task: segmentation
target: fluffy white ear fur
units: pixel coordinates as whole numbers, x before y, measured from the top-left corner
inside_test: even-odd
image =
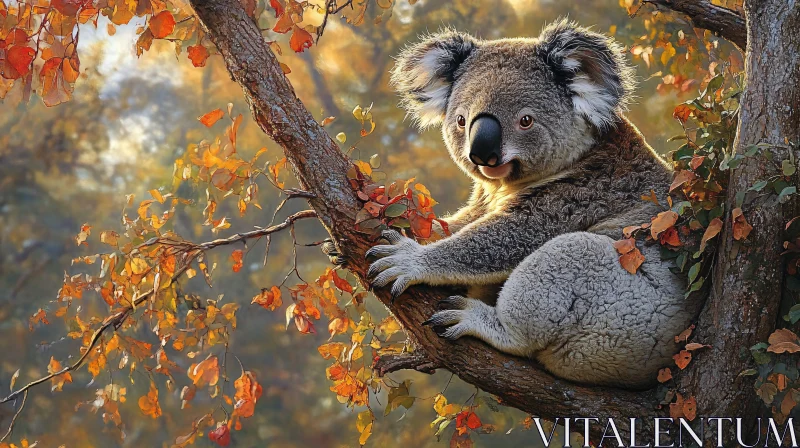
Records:
[[[633,70],[626,63],[622,48],[610,38],[562,19],[544,28],[539,38],[541,55],[554,71],[558,79],[563,80],[572,93],[572,101],[576,112],[599,130],[603,130],[616,123],[618,111],[624,110],[634,86]]]
[[[446,112],[448,99],[458,68],[469,56],[478,43],[471,36],[450,30],[445,30],[435,34],[423,37],[419,43],[406,47],[397,58],[397,62],[391,73],[391,82],[401,98],[400,105],[405,108],[410,116],[420,129],[441,123]]]

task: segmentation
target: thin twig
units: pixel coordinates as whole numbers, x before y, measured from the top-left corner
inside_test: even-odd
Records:
[[[74,371],[81,367],[83,363],[96,346],[102,335],[111,327],[118,328],[123,324],[132,311],[152,296],[154,292],[152,288],[135,298],[130,306],[108,317],[104,322],[93,334],[82,356],[73,363],[56,372],[49,374],[31,382],[2,399],[0,403],[11,401],[21,394],[25,393],[33,387],[65,373]],[[305,210],[289,216],[284,222],[267,228],[263,228],[195,245],[185,253],[185,261],[182,267],[175,272],[171,278],[169,284],[173,283],[188,270],[194,260],[205,251],[221,246],[233,244],[251,238],[256,238],[282,230],[288,227],[293,227],[294,222],[301,219],[313,218],[317,216],[316,212],[312,210]]]
[[[5,435],[0,439],[0,443],[4,442],[11,434],[14,426],[17,419],[21,413],[25,405],[28,393],[26,390],[23,396],[22,401],[19,408],[17,410],[10,423],[7,431]]]

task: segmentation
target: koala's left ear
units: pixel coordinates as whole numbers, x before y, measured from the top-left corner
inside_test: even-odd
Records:
[[[627,64],[621,47],[609,37],[588,30],[566,20],[562,20],[545,27],[539,38],[540,44],[539,51],[541,56],[554,72],[557,78],[565,83],[572,94],[572,101],[576,111],[601,131],[617,121],[617,111],[624,109],[634,87],[633,71]]]
[[[405,108],[421,129],[441,123],[445,115],[449,98],[459,68],[472,53],[477,46],[477,41],[469,35],[451,30],[445,30],[435,34],[427,36],[420,42],[407,47],[398,56],[394,67],[391,71],[391,82],[401,98],[400,105]]]

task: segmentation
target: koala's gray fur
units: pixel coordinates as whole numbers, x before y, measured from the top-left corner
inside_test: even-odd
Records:
[[[442,123],[444,141],[454,161],[475,183],[468,205],[447,219],[453,235],[425,246],[392,231],[384,233],[390,244],[375,246],[368,254],[380,257],[369,269],[376,287],[392,284],[392,293],[397,296],[414,283],[468,285],[470,298],[452,297],[442,302],[449,307],[429,319],[449,339],[472,335],[507,353],[536,358],[556,376],[584,383],[639,388],[652,384],[659,368],[669,365],[676,348],[673,337],[689,326],[699,308],[698,300],[684,300],[685,279],[672,273],[660,259],[658,245],[642,248],[646,260],[635,276],[622,269],[612,242],[622,236],[621,228],[646,222],[663,209],[640,198],[653,190],[663,199],[671,181],[671,171],[620,113],[632,89],[631,73],[618,46],[608,38],[562,20],[546,28],[538,39],[508,39],[484,41],[449,30],[426,38],[402,52],[391,77],[409,113],[423,127]],[[488,114],[502,125],[502,164],[496,171],[471,163],[468,124]],[[533,116],[533,125],[524,131],[520,119],[524,115]],[[492,175],[505,168],[502,178]]]

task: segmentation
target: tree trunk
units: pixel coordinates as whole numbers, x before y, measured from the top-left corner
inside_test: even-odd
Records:
[[[767,410],[755,393],[751,377],[739,377],[740,373],[752,365],[749,348],[757,343],[766,341],[777,322],[785,269],[781,256],[784,224],[798,214],[797,201],[783,206],[777,205],[774,196],[743,205],[745,216],[754,229],[745,245],[734,240],[730,215],[737,193],[745,191],[756,182],[777,174],[775,164],[761,156],[748,159],[731,174],[727,199],[728,209],[713,276],[713,290],[701,315],[696,333],[698,340],[713,346],[710,350],[697,352],[688,374],[682,377],[681,385],[697,397],[698,415],[746,418],[746,423],[755,425],[755,417]],[[750,144],[769,143],[784,146],[785,139],[795,142],[800,141],[800,2],[785,0],[747,0],[745,4],[747,23],[746,88],[741,102],[740,118],[735,148],[738,153],[743,153]],[[788,158],[787,149],[772,149],[776,161]],[[729,441],[733,443],[732,434],[728,432]]]
[[[363,255],[371,244],[365,235],[354,231],[354,218],[361,207],[345,176],[352,163],[299,101],[257,26],[248,18],[237,0],[191,0],[194,9],[224,59],[232,76],[242,87],[257,124],[282,147],[302,187],[316,195],[310,203],[348,261],[348,268],[363,281],[368,264]],[[749,416],[758,410],[751,385],[736,379],[744,364],[738,353],[765,339],[775,324],[783,269],[780,260],[781,228],[787,217],[779,209],[758,206],[744,211],[754,228],[750,244],[733,257],[730,218],[722,235],[723,245],[714,277],[715,287],[698,324],[699,341],[713,344],[713,349],[699,354],[681,383],[686,391],[697,397],[701,416]],[[446,288],[413,287],[393,304],[387,290],[376,290],[376,295],[400,321],[424,354],[396,362],[394,367],[421,368],[443,367],[464,380],[500,398],[502,403],[551,420],[560,417],[612,417],[623,423],[633,416],[645,419],[637,430],[640,441],[653,437],[650,416],[662,416],[654,391],[636,392],[605,388],[580,386],[552,377],[533,361],[502,354],[469,337],[450,343],[420,324],[434,312],[436,301],[451,294]],[[750,1],[746,8],[752,23],[747,28],[749,88],[743,99],[738,150],[752,143],[764,142],[781,143],[785,137],[798,141],[800,61],[799,6],[795,0]],[[734,195],[762,177],[769,168],[753,160],[732,174],[729,205]],[[605,425],[593,425],[592,436],[599,437]]]

